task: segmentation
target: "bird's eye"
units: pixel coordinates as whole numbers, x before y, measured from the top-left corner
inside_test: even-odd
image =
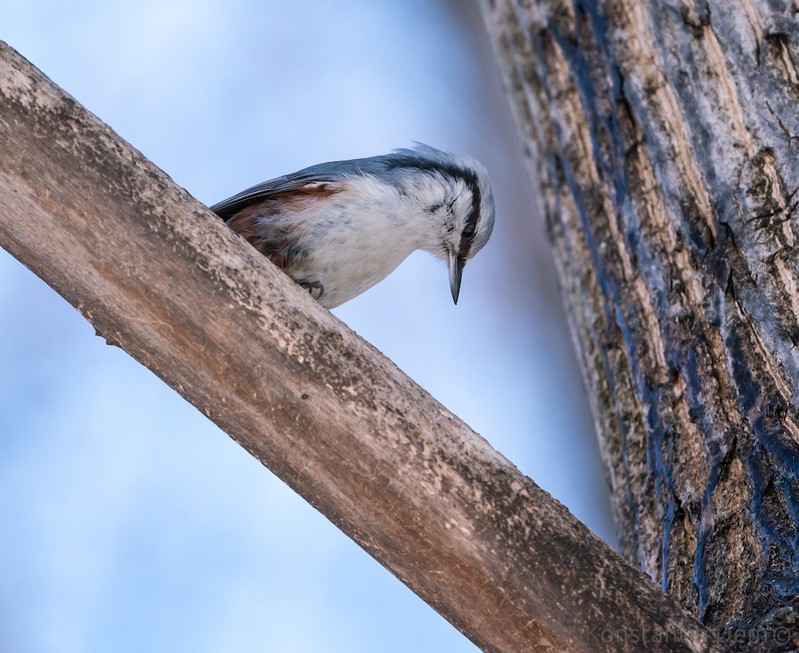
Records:
[[[475,233],[475,228],[473,225],[469,225],[464,228],[462,235],[467,238],[468,238],[472,237]]]

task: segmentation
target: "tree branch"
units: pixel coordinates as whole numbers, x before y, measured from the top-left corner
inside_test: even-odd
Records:
[[[233,233],[224,224],[9,47],[0,43],[0,244],[74,304],[109,342],[121,347],[159,375],[485,650],[639,651],[632,637],[651,637],[649,650],[718,651],[710,635],[492,448]]]

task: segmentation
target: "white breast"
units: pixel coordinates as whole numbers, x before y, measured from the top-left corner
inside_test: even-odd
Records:
[[[360,177],[347,182],[347,188],[312,207],[306,208],[303,216],[296,216],[306,227],[305,247],[309,255],[285,271],[297,281],[306,284],[320,283],[323,289],[319,302],[329,308],[337,306],[360,294],[386,277],[408,256],[417,249],[428,249],[437,232],[430,215],[424,212],[424,203],[402,194],[393,186],[371,177]]]

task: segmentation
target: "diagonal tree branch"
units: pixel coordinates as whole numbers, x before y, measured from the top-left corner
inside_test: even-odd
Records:
[[[482,648],[499,651],[635,651],[646,640],[650,651],[721,651],[710,635],[478,436],[282,274],[164,174],[5,44],[0,43],[0,244],[74,304],[109,342],[120,346],[182,394]]]

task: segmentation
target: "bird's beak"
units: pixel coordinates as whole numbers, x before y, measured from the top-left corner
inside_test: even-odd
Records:
[[[451,292],[454,303],[457,304],[461,283],[463,267],[465,263],[464,259],[453,252],[449,252],[449,279]]]

